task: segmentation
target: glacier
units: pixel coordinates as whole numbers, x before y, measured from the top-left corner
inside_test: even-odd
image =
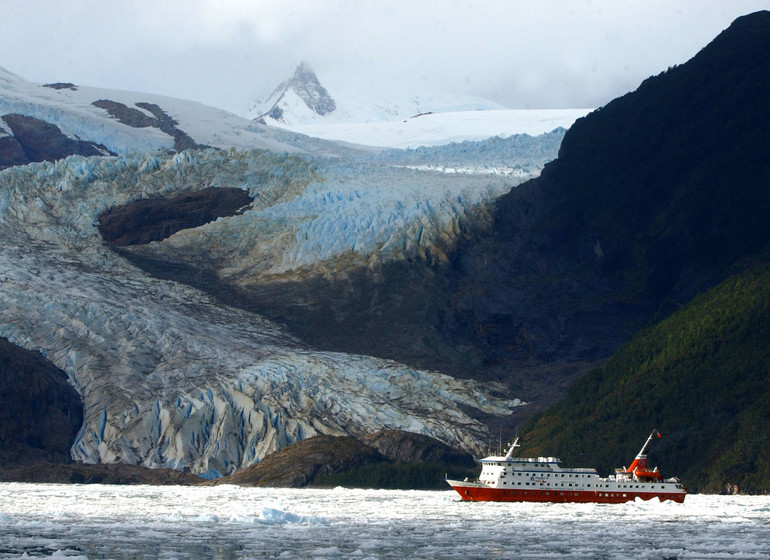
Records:
[[[246,188],[255,201],[246,212],[185,231],[135,250],[178,253],[207,261],[223,258],[229,265],[218,273],[236,276],[247,282],[309,270],[321,273],[402,258],[441,258],[440,247],[450,248],[467,221],[489,213],[488,203],[517,183],[537,174],[559,145],[557,136],[452,145],[423,153],[362,151],[346,158],[290,155],[263,151],[211,150],[85,158],[77,155],[54,163],[37,163],[0,171],[0,335],[25,348],[39,351],[66,373],[84,401],[85,419],[71,453],[75,460],[89,463],[119,462],[185,470],[211,478],[246,467],[288,444],[317,434],[362,435],[388,427],[426,434],[479,455],[488,437],[487,427],[464,412],[473,408],[491,415],[506,415],[523,402],[516,398],[499,398],[501,387],[455,379],[439,372],[421,371],[384,359],[314,350],[261,316],[226,306],[193,288],[151,277],[106,246],[96,227],[101,212],[143,198],[174,195],[214,185]],[[477,164],[483,151],[487,172],[452,173],[447,170]]]
[[[302,172],[295,168],[281,173],[304,174],[303,178],[284,185],[285,191],[275,187],[250,191],[256,201],[248,212],[199,227],[182,231],[161,242],[127,249],[146,257],[172,256],[175,261],[193,264],[204,260],[228,263],[217,271],[221,277],[244,287],[267,280],[279,281],[300,270],[303,275],[324,275],[343,271],[354,266],[372,268],[395,260],[414,259],[442,261],[461,236],[466,225],[491,220],[489,203],[515,185],[538,175],[544,164],[556,155],[565,130],[559,129],[540,136],[519,135],[506,139],[495,138],[486,141],[454,143],[439,147],[414,150],[388,150],[346,158],[311,158],[312,166]],[[247,188],[236,175],[218,183]]]

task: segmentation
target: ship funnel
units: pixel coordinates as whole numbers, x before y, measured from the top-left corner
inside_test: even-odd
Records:
[[[641,467],[643,470],[646,469],[646,455],[645,455],[647,448],[654,437],[660,438],[661,434],[655,429],[654,429],[649,436],[629,468],[625,471],[632,474],[637,467]]]

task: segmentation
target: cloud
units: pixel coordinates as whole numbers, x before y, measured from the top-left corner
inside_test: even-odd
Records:
[[[512,107],[594,107],[634,88],[646,77],[689,59],[738,16],[764,7],[765,0],[512,0],[263,0],[108,1],[0,0],[3,25],[0,44],[4,57],[0,64],[33,81],[67,81],[103,87],[139,90],[192,99],[242,113],[258,95],[265,94],[290,75],[299,60],[308,60],[321,76],[342,87],[375,88],[384,83],[400,83],[418,90],[433,89],[485,96]]]

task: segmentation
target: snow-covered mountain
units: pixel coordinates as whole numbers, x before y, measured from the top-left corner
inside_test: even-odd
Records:
[[[214,476],[248,466],[274,450],[317,433],[358,435],[392,427],[429,435],[477,453],[488,439],[487,428],[468,412],[505,416],[522,403],[513,395],[501,399],[494,384],[479,384],[377,358],[314,349],[264,317],[226,305],[185,284],[155,279],[121,255],[159,259],[207,272],[244,290],[262,283],[280,286],[295,279],[344,277],[354,269],[376,270],[387,263],[441,260],[471,221],[489,219],[490,203],[513,186],[535,175],[556,155],[564,130],[536,137],[524,135],[407,151],[352,149],[265,126],[195,103],[136,93],[108,91],[65,84],[35,85],[5,71],[0,74],[0,117],[19,114],[55,127],[70,142],[90,142],[111,155],[73,156],[54,162],[42,161],[0,170],[0,335],[25,348],[39,351],[66,373],[84,401],[84,423],[71,454],[84,462],[120,462],[177,468]],[[101,214],[112,207],[222,186],[245,189],[253,201],[242,213],[177,233],[161,241],[113,252],[96,229]],[[18,133],[3,119],[1,142],[11,146]],[[193,149],[181,149],[179,142],[190,141]]]
[[[249,112],[253,118],[262,124],[269,122],[289,123],[299,121],[308,121],[328,115],[336,110],[336,103],[319,81],[315,74],[306,63],[302,62],[297,68],[293,76],[288,80],[280,84],[266,100],[256,102]]]
[[[348,86],[338,84],[325,88],[308,64],[303,62],[297,68],[293,76],[278,86],[268,98],[256,101],[246,115],[257,122],[319,138],[369,146],[393,148],[410,148],[427,145],[433,146],[469,140],[481,140],[495,136],[507,137],[516,134],[540,135],[560,127],[569,128],[574,121],[588,113],[590,109],[510,110],[497,103],[465,94],[429,93],[415,93],[406,89],[378,84],[376,88],[358,84],[352,89]]]
[[[324,87],[316,74],[305,61],[296,68],[292,77],[279,85],[268,98],[257,100],[247,113],[248,117],[261,123],[291,129],[296,126],[322,122],[327,123],[373,123],[404,119],[435,112],[452,112],[506,109],[502,105],[476,97],[462,94],[424,93],[416,94],[406,89],[379,84],[374,88],[357,83],[355,89],[340,84]]]
[[[249,120],[221,110],[190,101],[149,94],[89,87],[67,83],[41,84],[30,82],[0,67],[0,158],[13,149],[28,161],[40,161],[48,158],[36,157],[37,147],[42,144],[49,148],[52,143],[85,142],[97,146],[100,151],[115,154],[144,153],[162,150],[171,151],[204,146],[243,149],[266,149],[278,152],[296,153],[315,150],[312,141],[302,148],[303,139],[282,130],[260,126]],[[16,116],[17,124],[8,115]],[[319,149],[330,149],[328,145]]]

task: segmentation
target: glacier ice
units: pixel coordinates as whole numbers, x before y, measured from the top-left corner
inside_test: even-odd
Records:
[[[226,252],[241,269],[254,268],[253,247],[261,247],[266,274],[301,266],[320,266],[352,252],[364,264],[368,258],[397,258],[445,236],[448,244],[462,221],[512,184],[502,176],[457,176],[402,168],[386,155],[357,160],[311,159],[259,151],[244,152],[209,150],[168,155],[163,153],[95,158],[74,156],[55,163],[39,163],[0,172],[0,335],[26,348],[38,350],[65,371],[85,402],[85,420],[71,453],[77,461],[120,462],[186,470],[213,477],[245,467],[287,444],[317,434],[365,434],[387,427],[424,433],[476,453],[486,438],[486,428],[462,411],[473,407],[490,414],[506,414],[521,401],[492,398],[484,387],[434,372],[419,371],[390,361],[308,349],[276,325],[256,315],[221,305],[195,289],[150,277],[107,248],[94,225],[104,210],[142,198],[175,194],[210,186],[238,186],[248,189],[255,201],[248,212],[176,234],[162,243],[183,247],[190,238],[212,252]]]
[[[250,210],[241,215],[180,232],[160,243],[130,249],[145,256],[173,255],[176,261],[184,262],[203,254],[213,260],[228,264],[217,272],[225,278],[244,286],[267,280],[280,280],[293,271],[302,270],[323,274],[352,266],[372,266],[400,259],[442,259],[460,237],[466,224],[490,220],[489,203],[514,185],[539,174],[544,164],[556,155],[564,129],[536,137],[524,135],[481,142],[466,142],[427,149],[385,151],[357,158],[315,158],[310,171],[296,166],[300,159],[288,160],[278,175],[302,174],[302,182],[278,183],[266,190],[251,189],[256,201]]]

